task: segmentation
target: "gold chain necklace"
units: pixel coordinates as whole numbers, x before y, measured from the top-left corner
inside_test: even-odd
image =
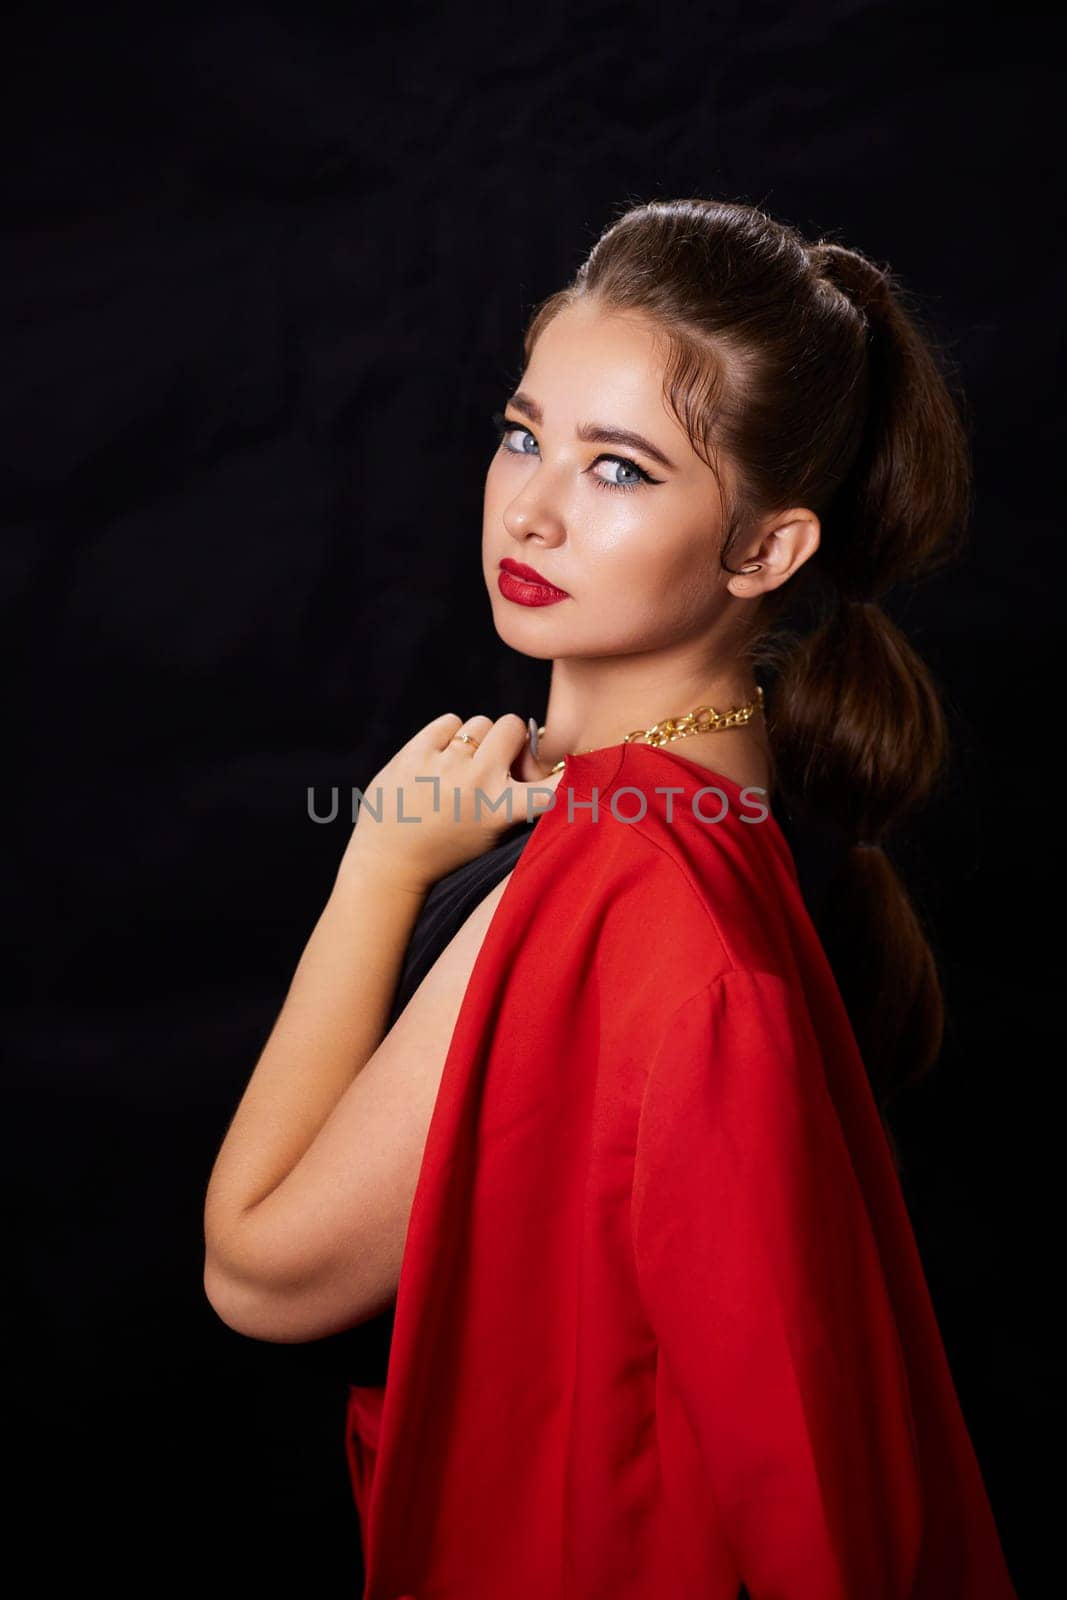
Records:
[[[650,746],[659,747],[690,735],[745,725],[763,705],[763,689],[757,684],[755,699],[748,704],[723,712],[716,712],[712,706],[701,706],[678,718],[668,717],[646,729],[639,729],[627,734],[621,742],[627,743],[644,739]],[[565,757],[554,765],[546,776],[563,769]],[[546,729],[543,724],[538,731],[538,738],[544,735]]]

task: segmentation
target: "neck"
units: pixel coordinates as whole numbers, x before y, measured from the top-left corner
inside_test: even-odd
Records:
[[[757,684],[752,671],[742,662],[695,661],[690,664],[637,654],[613,659],[568,658],[554,661],[546,715],[541,719],[546,730],[539,742],[539,761],[551,765],[567,754],[622,743],[629,732],[650,727],[668,717],[682,715],[704,704],[721,712],[753,701]]]

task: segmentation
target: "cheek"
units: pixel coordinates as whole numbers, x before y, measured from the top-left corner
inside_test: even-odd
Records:
[[[601,549],[602,569],[618,614],[634,625],[652,618],[684,628],[701,623],[714,613],[717,593],[715,544],[709,531],[650,525],[646,520],[641,526],[619,531],[607,547]]]
[[[588,540],[598,551],[598,560],[616,582],[634,584],[649,596],[667,595],[695,585],[700,568],[697,542],[671,524],[668,518],[652,519],[641,507],[609,507],[589,529]]]

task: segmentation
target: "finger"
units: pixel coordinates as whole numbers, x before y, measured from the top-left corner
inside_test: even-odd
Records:
[[[510,768],[527,741],[528,729],[526,722],[515,713],[507,713],[491,723],[482,740],[479,755],[483,766],[490,767],[501,765],[510,778]]]
[[[483,715],[475,715],[464,720],[462,724],[451,733],[442,749],[451,749],[467,754],[472,758],[480,748],[491,725],[491,718]]]
[[[456,713],[450,711],[442,713],[419,728],[407,743],[406,748],[442,748],[449,738],[463,723],[464,719]]]

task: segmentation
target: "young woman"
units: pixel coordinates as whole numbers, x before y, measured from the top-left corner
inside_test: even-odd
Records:
[[[506,645],[553,663],[545,723],[445,712],[422,727],[374,777],[327,902],[220,1151],[207,1193],[205,1291],[224,1322],[253,1338],[298,1342],[389,1321],[388,1368],[350,1386],[346,1442],[363,1535],[367,1600],[778,1596],[778,1600],[1005,1600],[1014,1593],[923,1278],[884,1110],[895,1088],[937,1057],[943,1013],[932,952],[881,839],[931,792],[945,757],[944,720],[930,676],[878,598],[943,562],[960,540],[970,497],[966,436],[932,345],[887,272],[838,243],[812,242],[749,205],[690,200],[635,206],[609,227],[571,283],[537,310],[486,479],[482,557],[495,624]],[[787,834],[804,823],[831,844],[803,892]]]

